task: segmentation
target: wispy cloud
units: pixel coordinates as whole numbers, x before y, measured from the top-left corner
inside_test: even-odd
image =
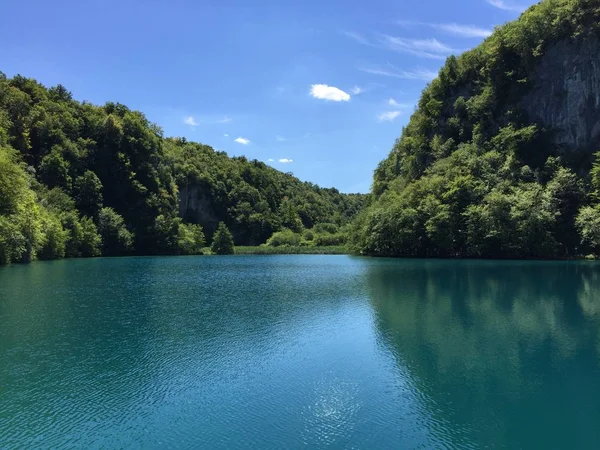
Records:
[[[354,40],[359,43],[363,45],[371,45],[371,44],[368,39],[367,39],[362,35],[358,33],[349,31],[342,31],[342,35],[343,34],[349,38]]]
[[[495,7],[506,11],[510,11],[523,12],[526,8],[525,6],[517,4],[511,2],[507,2],[503,0],[486,0],[487,3]]]
[[[196,126],[198,126],[198,124],[194,118],[193,116],[189,116],[185,118],[184,119],[184,124],[195,127]]]
[[[435,39],[411,39],[401,38],[383,34],[380,36],[379,41],[382,45],[390,50],[414,55],[418,57],[432,59],[445,60],[448,55],[456,52],[457,51]]]
[[[287,164],[289,163],[293,163],[293,160],[291,159],[285,158],[281,158],[283,159],[279,159],[279,163]]]
[[[358,95],[364,92],[364,89],[358,86],[354,86],[351,90],[351,93],[354,95]]]
[[[390,98],[387,100],[387,104],[390,106],[397,108],[406,109],[411,108],[415,105],[408,103],[398,103],[394,98]]]
[[[411,80],[418,80],[431,81],[437,77],[437,73],[431,70],[418,68],[411,70],[400,70],[389,64],[388,65],[389,68],[374,67],[366,68],[360,68],[361,71],[375,75],[385,76],[390,77]]]
[[[225,137],[229,137],[229,134],[225,133],[224,136]]]
[[[337,102],[350,100],[350,95],[347,93],[336,87],[323,84],[315,84],[311,86],[310,95],[315,98],[320,99]]]
[[[473,38],[485,38],[489,36],[493,33],[493,30],[488,29],[474,26],[470,25],[464,25],[453,23],[447,24],[434,24],[432,25],[435,29],[452,34],[457,36]]]
[[[399,111],[389,111],[380,114],[377,116],[377,120],[381,122],[386,121],[392,121],[400,115],[402,113]]]
[[[239,137],[234,140],[234,141],[238,143],[243,145],[247,145],[250,144],[250,140],[246,139],[248,138]]]
[[[466,25],[454,23],[433,23],[417,21],[403,21],[397,21],[397,24],[405,28],[426,27],[442,32],[460,37],[473,38],[484,38],[489,36],[492,34],[493,30],[488,29],[472,25]]]
[[[270,158],[266,161],[271,162],[273,162],[276,161],[272,158]]]
[[[193,116],[189,116],[184,118],[184,123],[191,126],[197,126],[201,124],[226,124],[232,122],[231,118],[227,116],[218,119],[207,117],[200,118],[196,118]]]
[[[281,142],[283,142],[287,140],[282,136],[278,135],[275,137],[276,141]]]

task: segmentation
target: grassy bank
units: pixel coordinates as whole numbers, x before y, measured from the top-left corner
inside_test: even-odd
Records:
[[[262,245],[264,246],[236,246],[235,249],[236,254],[240,255],[249,254],[265,255],[282,254],[318,254],[325,255],[348,254],[349,252],[345,246],[279,246],[275,247]]]

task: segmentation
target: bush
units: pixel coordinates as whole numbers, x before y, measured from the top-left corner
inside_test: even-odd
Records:
[[[299,246],[301,241],[301,235],[297,234],[290,230],[286,230],[274,233],[267,241],[267,245],[275,247],[287,245],[290,246]]]
[[[303,237],[305,241],[309,241],[310,242],[314,240],[314,232],[311,230],[307,230],[306,232],[305,230]]]
[[[346,235],[339,233],[335,234],[327,233],[323,233],[315,236],[314,242],[316,246],[337,246],[342,245],[346,243]]]
[[[325,233],[334,234],[338,232],[339,231],[339,227],[335,224],[331,223],[318,223],[313,227],[313,231],[317,233]]]

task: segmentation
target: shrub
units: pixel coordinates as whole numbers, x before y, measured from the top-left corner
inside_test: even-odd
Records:
[[[267,241],[267,245],[275,247],[286,245],[291,246],[296,246],[300,245],[301,239],[301,235],[297,234],[290,230],[284,230],[279,232],[274,233]]]

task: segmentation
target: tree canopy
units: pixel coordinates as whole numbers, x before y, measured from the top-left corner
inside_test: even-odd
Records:
[[[363,254],[397,256],[521,258],[546,258],[575,256],[598,250],[599,220],[598,194],[600,186],[594,179],[600,170],[597,162],[588,177],[592,156],[588,149],[566,150],[552,140],[553,131],[530,119],[523,107],[525,97],[537,83],[536,68],[548,49],[560,41],[576,43],[600,36],[600,3],[590,0],[544,0],[524,13],[519,20],[500,27],[478,47],[457,57],[451,56],[436,77],[423,92],[417,108],[389,155],[375,171],[372,193],[374,201],[355,221],[351,236],[352,248]]]
[[[34,80],[18,75],[10,79],[0,72],[0,264],[29,261],[38,258],[82,257],[103,255],[156,254],[198,254],[222,221],[231,230],[236,245],[261,245],[275,232],[288,228],[300,231],[321,222],[349,223],[367,201],[367,195],[349,195],[302,182],[290,174],[280,172],[261,162],[240,157],[232,158],[207,146],[180,138],[165,138],[161,129],[142,114],[118,103],[109,102],[102,106],[76,101],[63,85],[47,88]],[[201,204],[196,208],[189,207],[188,203]]]
[[[214,235],[212,244],[211,248],[212,252],[218,255],[229,255],[235,253],[234,246],[233,238],[229,230],[224,222],[220,222],[218,226],[217,230]]]

